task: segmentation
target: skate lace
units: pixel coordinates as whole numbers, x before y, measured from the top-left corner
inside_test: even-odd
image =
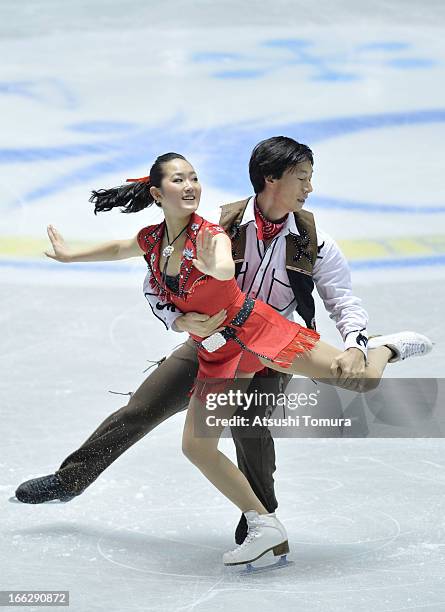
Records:
[[[418,354],[422,354],[425,349],[424,343],[415,342],[411,342],[407,341],[404,345],[401,352],[402,356],[402,359]]]
[[[230,552],[234,553],[240,550],[244,547],[251,543],[259,534],[259,523],[251,522],[249,525],[248,533],[247,533],[246,537],[243,542]]]

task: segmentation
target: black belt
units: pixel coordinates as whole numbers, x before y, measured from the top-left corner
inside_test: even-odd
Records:
[[[201,342],[197,342],[199,348],[203,348],[209,352],[213,352],[224,345],[229,339],[236,339],[236,329],[230,326],[240,327],[245,323],[253,310],[256,301],[250,297],[246,297],[244,302],[241,308],[233,319],[219,332],[217,332],[206,338]]]

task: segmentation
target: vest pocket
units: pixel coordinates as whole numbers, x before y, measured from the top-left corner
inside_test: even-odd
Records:
[[[246,278],[246,274],[248,270],[248,262],[246,261],[241,261],[235,265],[235,277],[239,286],[242,291],[246,291],[245,284]]]
[[[273,307],[277,312],[282,312],[288,309],[295,299],[286,271],[278,271],[274,269],[272,275],[272,281],[268,293],[266,303]]]

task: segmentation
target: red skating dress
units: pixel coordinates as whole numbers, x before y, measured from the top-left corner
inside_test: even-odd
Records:
[[[196,380],[234,378],[237,371],[248,372],[256,372],[265,368],[257,356],[265,357],[272,360],[284,368],[289,367],[296,355],[313,348],[319,338],[318,333],[289,320],[279,314],[275,309],[259,300],[255,300],[253,309],[245,322],[239,327],[235,327],[237,337],[247,349],[231,338],[225,345],[213,352],[198,347],[199,368]],[[211,223],[194,213],[187,228],[177,291],[173,291],[164,284],[159,266],[160,250],[165,226],[165,222],[143,228],[138,233],[138,244],[146,253],[144,257],[151,273],[150,284],[161,300],[170,301],[183,313],[198,312],[212,316],[224,308],[228,311],[223,325],[228,325],[243,306],[246,296],[239,288],[234,277],[224,282],[203,274],[193,266],[192,259],[196,258],[196,239],[200,229],[209,228],[214,235],[225,231],[219,226]],[[192,338],[199,343],[204,339],[191,334]]]

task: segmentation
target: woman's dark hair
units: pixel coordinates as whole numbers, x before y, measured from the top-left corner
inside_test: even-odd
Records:
[[[313,154],[311,150],[308,146],[299,143],[291,138],[283,136],[277,136],[262,141],[255,146],[252,153],[249,164],[249,176],[256,195],[264,190],[266,176],[276,179],[280,179],[285,171],[294,168],[298,164],[305,161],[309,161],[313,166]]]
[[[108,211],[116,207],[121,207],[121,213],[131,213],[140,211],[152,205],[154,201],[154,199],[150,192],[150,187],[154,186],[160,188],[163,175],[163,164],[176,159],[186,160],[185,156],[171,152],[162,155],[157,158],[150,170],[149,181],[141,181],[131,182],[112,188],[93,191],[89,201],[95,204],[94,215],[98,212]]]

